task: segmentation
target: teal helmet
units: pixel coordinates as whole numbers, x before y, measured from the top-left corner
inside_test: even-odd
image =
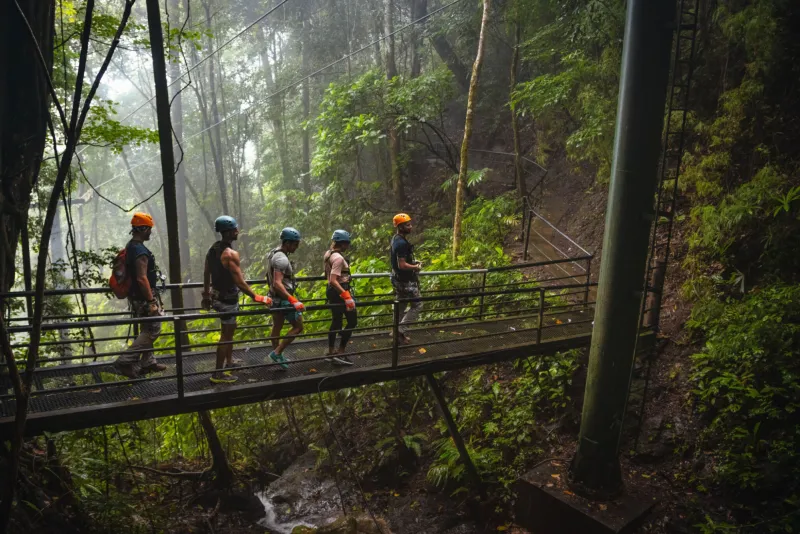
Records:
[[[331,240],[335,242],[351,242],[351,234],[345,230],[341,229],[336,229],[332,235]]]
[[[296,229],[292,227],[285,227],[280,233],[280,241],[301,241],[301,236],[300,232]]]
[[[214,223],[215,231],[220,233],[238,228],[238,224],[236,220],[230,216],[224,215],[217,218]]]

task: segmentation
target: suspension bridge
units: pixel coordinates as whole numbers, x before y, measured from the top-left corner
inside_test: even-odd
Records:
[[[298,278],[299,292],[306,306],[306,331],[287,349],[288,370],[267,359],[271,348],[269,310],[260,305],[243,304],[238,315],[240,324],[234,344],[234,356],[244,363],[236,371],[240,381],[231,385],[214,385],[208,379],[214,370],[218,313],[200,313],[197,308],[169,309],[164,317],[130,318],[125,310],[77,315],[50,314],[45,320],[40,358],[35,365],[26,432],[31,435],[92,427],[289,397],[529,357],[588,346],[591,337],[595,287],[591,275],[592,255],[530,209],[529,218],[537,221],[526,237],[543,260],[495,268],[423,272],[423,315],[411,328],[412,344],[399,344],[397,329],[406,302],[395,299],[389,288],[389,273],[369,273],[353,275],[360,322],[347,349],[354,366],[340,368],[326,357],[329,308],[322,299],[313,297],[325,283],[322,277]],[[167,365],[167,370],[144,378],[124,379],[113,371],[112,361],[125,349],[134,329],[146,322],[162,322],[162,334],[154,349],[159,362]],[[16,403],[7,368],[0,375],[0,436],[8,436],[13,426]],[[25,349],[31,327],[25,313],[9,316],[13,349]],[[107,303],[105,288],[48,290],[48,299],[84,294],[98,304]],[[163,286],[167,290],[177,286],[185,294],[201,291],[201,283]],[[23,299],[31,295],[20,291],[5,298]],[[264,280],[253,280],[254,287],[264,284]]]

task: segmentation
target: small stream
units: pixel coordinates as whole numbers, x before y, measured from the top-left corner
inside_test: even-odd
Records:
[[[267,493],[260,493],[256,495],[264,506],[265,515],[262,519],[258,521],[259,525],[265,527],[270,534],[290,534],[295,527],[300,526],[305,526],[312,527],[317,526],[304,521],[291,520],[287,522],[281,522],[279,518],[273,502]]]
[[[342,514],[337,488],[332,480],[316,476],[315,463],[315,454],[311,452],[300,457],[285,471],[281,477],[270,484],[268,488],[255,495],[264,506],[265,516],[257,523],[273,534],[290,534],[296,526],[319,527],[332,522]]]

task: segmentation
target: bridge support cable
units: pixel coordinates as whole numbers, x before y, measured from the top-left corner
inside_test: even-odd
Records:
[[[587,381],[578,446],[570,467],[570,482],[575,492],[594,498],[613,498],[623,490],[618,451],[634,360],[643,292],[642,281],[645,275],[650,229],[650,222],[654,221],[653,198],[656,192],[661,135],[664,119],[675,4],[670,0],[629,0],[627,7],[614,151],[594,326],[592,335]]]
[[[450,411],[440,385],[433,374],[426,374],[426,379],[429,387],[435,398],[440,413],[446,424],[449,433],[455,444],[468,475],[478,491],[481,499],[486,500],[485,487],[470,456],[456,423]]]

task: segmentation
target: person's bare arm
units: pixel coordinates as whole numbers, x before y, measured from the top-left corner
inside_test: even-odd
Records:
[[[280,271],[276,270],[274,271],[273,290],[281,299],[290,300],[291,295],[289,293],[286,289],[283,283],[284,274]]]
[[[147,276],[148,258],[146,255],[141,255],[136,260],[136,278],[143,297],[144,297],[148,303],[154,300],[153,292]]]
[[[239,253],[231,249],[226,249],[221,256],[221,261],[223,265],[231,274],[233,281],[240,290],[252,299],[256,300],[256,294],[250,287],[245,280],[240,265],[240,258]]]
[[[422,267],[422,263],[418,262],[415,264],[408,263],[404,258],[400,257],[402,258],[398,258],[398,265],[401,270],[420,271]]]
[[[328,283],[337,291],[338,295],[339,294],[343,293],[345,291],[338,281],[338,276],[332,273],[329,277]]]

